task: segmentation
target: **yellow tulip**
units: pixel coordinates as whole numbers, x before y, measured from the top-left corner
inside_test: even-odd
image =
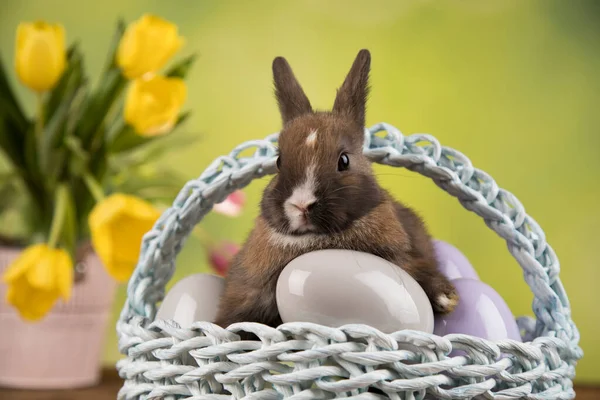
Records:
[[[19,80],[28,87],[37,92],[43,92],[53,88],[63,73],[66,66],[65,33],[64,28],[60,25],[39,21],[31,23],[22,23],[18,25],[16,37],[15,56],[15,67]]]
[[[187,89],[183,80],[179,78],[168,78],[158,75],[146,80],[136,80],[131,84],[126,95],[124,111],[124,118],[127,123],[131,125],[139,135],[146,136],[154,136],[164,134],[170,131],[177,120],[180,111],[186,99],[187,93]]]
[[[37,244],[29,247],[13,262],[5,272],[3,279],[8,286],[7,295],[7,302],[15,307],[24,319],[33,321],[42,319],[51,309],[61,296],[65,302],[70,298],[73,282],[73,263],[69,255],[64,249],[52,248],[45,244]]]
[[[129,278],[139,259],[142,237],[149,232],[161,213],[149,203],[139,198],[121,193],[117,193],[109,196],[97,203],[89,216],[89,224],[92,242],[95,250],[110,275],[119,282],[126,282]]]
[[[179,36],[177,26],[159,17],[145,13],[139,20],[133,22],[127,27],[119,44],[117,52],[117,63],[122,70],[124,75],[129,79],[136,79],[148,74],[153,74],[162,68],[167,62],[183,45],[183,38]]]

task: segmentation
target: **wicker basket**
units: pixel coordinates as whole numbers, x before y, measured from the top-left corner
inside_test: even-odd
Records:
[[[155,320],[156,310],[175,267],[175,258],[192,229],[212,207],[236,189],[244,187],[253,180],[275,172],[277,134],[240,145],[227,156],[217,158],[198,179],[188,182],[171,206],[144,237],[141,257],[128,286],[128,297],[117,326],[121,353],[127,356],[116,364],[124,381],[118,399],[323,399],[338,398],[361,399],[573,399],[575,395],[572,385],[576,364],[583,354],[578,344],[579,334],[571,318],[570,306],[559,277],[559,262],[552,248],[546,243],[544,233],[512,194],[499,188],[489,175],[473,167],[469,159],[455,150],[441,146],[433,136],[420,134],[405,137],[393,126],[382,123],[365,130],[365,154],[374,162],[412,170],[430,178],[442,189],[458,199],[464,208],[482,217],[487,225],[506,241],[509,251],[522,267],[525,279],[534,293],[533,310],[538,320],[523,317],[517,320],[523,336],[523,343],[507,340],[493,342],[466,335],[453,334],[442,337],[417,331],[401,331],[388,335],[366,325],[350,325],[334,328],[306,323],[287,323],[275,328],[253,323],[237,323],[225,329],[201,320],[188,329],[182,329],[173,321]],[[236,332],[254,332],[261,340],[242,342]],[[257,150],[250,157],[240,156],[248,148]],[[461,356],[449,356],[452,350],[462,350]]]

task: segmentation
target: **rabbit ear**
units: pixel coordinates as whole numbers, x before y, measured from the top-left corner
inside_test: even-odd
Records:
[[[285,58],[281,57],[274,58],[273,65],[272,65],[275,89],[276,96],[284,125],[291,120],[303,114],[310,113],[313,111],[310,103],[302,88],[298,82],[289,64]]]
[[[369,75],[371,58],[369,50],[363,49],[358,54],[352,66],[341,87],[338,89],[332,112],[348,115],[361,127],[365,127],[365,118],[366,102],[369,91]]]

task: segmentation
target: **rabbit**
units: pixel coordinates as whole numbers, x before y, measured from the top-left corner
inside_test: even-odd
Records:
[[[438,269],[432,240],[421,218],[412,210],[396,200],[376,182],[370,162],[363,154],[363,149],[366,103],[369,90],[370,52],[364,48],[357,55],[350,70],[338,91],[331,112],[314,111],[285,57],[276,57],[272,63],[275,91],[283,126],[278,139],[277,173],[264,189],[260,210],[254,226],[241,249],[232,260],[227,276],[215,323],[224,328],[235,322],[257,322],[273,327],[282,324],[276,303],[276,284],[281,271],[293,259],[305,253],[323,249],[345,249],[370,253],[388,260],[406,271],[421,285],[430,300],[434,313],[444,314],[452,312],[458,302],[458,295],[453,285]]]

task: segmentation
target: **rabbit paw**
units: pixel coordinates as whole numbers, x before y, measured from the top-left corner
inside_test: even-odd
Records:
[[[433,305],[434,312],[442,314],[447,314],[452,312],[456,307],[459,301],[459,297],[454,288],[450,285],[446,288],[443,289],[441,293],[437,294],[434,300]]]

